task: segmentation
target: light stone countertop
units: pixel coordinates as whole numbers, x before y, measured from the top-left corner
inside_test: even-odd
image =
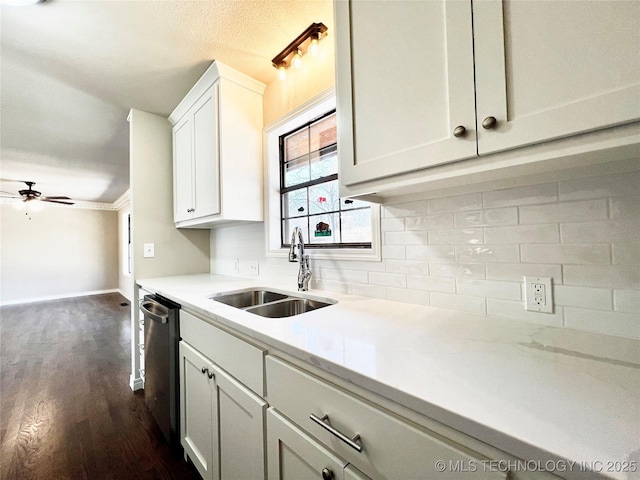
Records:
[[[137,280],[141,287],[160,294],[203,316],[211,318],[250,337],[274,347],[522,459],[541,462],[543,468],[547,465],[557,475],[572,479],[597,478],[640,479],[640,341],[469,313],[316,290],[299,294],[293,280],[228,277],[205,274]],[[265,318],[210,300],[212,294],[249,288],[261,287],[319,299],[328,298],[339,301],[334,305],[296,316],[276,319]],[[580,462],[593,466],[601,475],[584,472]]]

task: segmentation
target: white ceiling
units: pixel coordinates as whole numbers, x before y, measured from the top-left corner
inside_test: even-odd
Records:
[[[333,31],[332,0],[208,0],[194,1],[166,0],[50,0],[45,3],[24,7],[2,6],[0,12],[1,41],[0,80],[0,190],[14,192],[25,187],[19,180],[32,180],[44,196],[66,195],[78,201],[114,202],[129,186],[128,134],[127,114],[130,108],[167,116],[213,60],[218,60],[264,83],[275,81],[277,73],[269,61],[312,22],[323,22]]]

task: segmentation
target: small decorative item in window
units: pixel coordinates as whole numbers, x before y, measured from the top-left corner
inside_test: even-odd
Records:
[[[331,236],[332,233],[329,224],[322,222],[318,222],[320,223],[316,224],[316,228],[314,234],[315,237],[322,237]]]

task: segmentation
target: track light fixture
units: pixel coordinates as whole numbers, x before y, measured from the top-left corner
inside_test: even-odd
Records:
[[[284,49],[272,59],[272,64],[279,72],[279,76],[282,81],[286,78],[286,69],[292,66],[297,69],[301,68],[302,62],[302,56],[309,52],[314,57],[318,55],[318,46],[319,42],[327,33],[327,27],[322,23],[313,23]]]

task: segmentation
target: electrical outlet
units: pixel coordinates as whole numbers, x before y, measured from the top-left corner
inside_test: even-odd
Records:
[[[258,276],[259,274],[259,263],[256,259],[255,261],[250,261],[249,264],[249,270],[250,274],[254,276]]]
[[[553,313],[553,304],[551,278],[549,277],[524,277],[525,299],[525,310],[543,313]]]
[[[154,253],[154,243],[144,243],[143,246],[143,257],[146,258],[154,258],[155,254]]]

